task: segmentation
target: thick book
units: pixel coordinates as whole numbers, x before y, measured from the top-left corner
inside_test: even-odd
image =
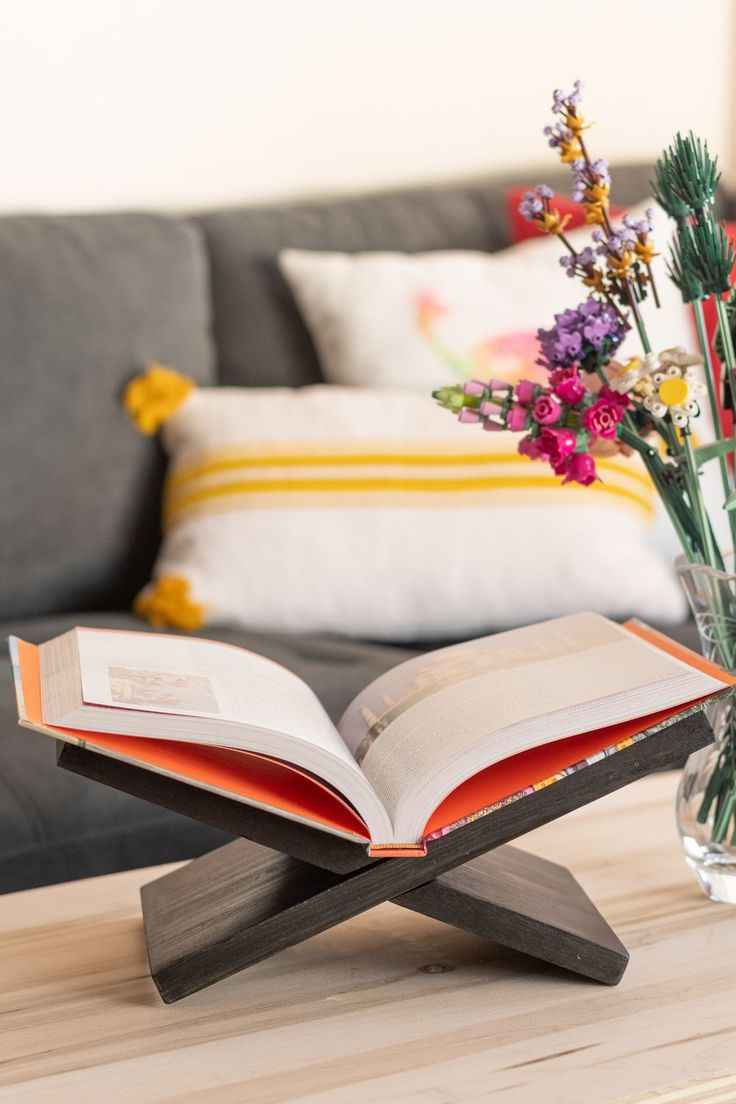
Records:
[[[398,665],[360,691],[335,727],[312,690],[294,673],[261,655],[219,642],[166,634],[77,628],[38,646],[10,638],[20,722],[25,727],[364,844],[376,857],[423,855],[430,840],[570,774],[640,739],[645,731],[735,683],[722,669],[635,620],[620,626],[594,613],[581,613],[435,650]]]

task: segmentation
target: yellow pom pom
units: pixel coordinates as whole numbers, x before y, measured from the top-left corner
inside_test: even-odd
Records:
[[[155,434],[161,426],[179,407],[195,386],[194,381],[172,369],[155,363],[148,366],[146,371],[137,376],[127,385],[123,394],[123,404],[142,434],[149,435]]]
[[[190,583],[186,578],[178,576],[164,576],[152,583],[141,592],[134,602],[134,611],[156,627],[171,627],[186,630],[193,630],[201,628],[205,621],[205,606],[192,601]]]

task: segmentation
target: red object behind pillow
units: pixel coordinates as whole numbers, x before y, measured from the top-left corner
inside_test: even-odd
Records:
[[[534,237],[540,238],[543,236],[537,228],[519,213],[518,207],[525,193],[533,189],[533,185],[518,185],[507,190],[506,197],[506,205],[510,244],[517,244]],[[585,225],[584,211],[581,205],[567,196],[555,193],[551,201],[562,216],[570,215],[568,229],[573,230]],[[626,207],[610,206],[610,213],[613,218],[618,218],[626,212]]]
[[[717,316],[715,302],[712,297],[704,301],[703,306],[706,329],[710,346],[717,391],[720,402],[721,387],[720,389],[721,369],[720,361],[714,349],[714,341],[717,329]],[[733,432],[733,412],[722,410],[723,429],[726,434]],[[733,242],[736,237],[736,222],[725,222],[725,228],[726,232]],[[728,299],[727,293],[721,298]]]

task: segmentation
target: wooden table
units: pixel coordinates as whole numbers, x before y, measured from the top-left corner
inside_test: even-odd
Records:
[[[706,901],[683,861],[672,818],[676,777],[658,774],[533,833],[521,845],[570,867],[630,949],[633,961],[618,989],[581,980],[395,906],[384,905],[171,1007],[161,1004],[147,973],[137,890],[163,868],[143,870],[0,897],[0,1101],[39,1104],[149,1102],[281,1104],[290,1100],[321,1104],[386,1101],[395,1104],[453,1104],[466,1101],[520,1104],[602,1104],[617,1100],[736,1102],[736,910]]]

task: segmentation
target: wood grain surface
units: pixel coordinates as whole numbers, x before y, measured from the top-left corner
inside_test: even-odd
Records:
[[[387,1102],[398,1104],[450,1104],[489,1101],[499,1104],[611,1104],[615,1101],[734,1101],[736,1063],[736,910],[706,901],[683,861],[672,817],[676,777],[657,774],[540,829],[524,840],[523,847],[570,868],[630,949],[631,964],[618,988],[596,985],[488,944],[485,940],[390,904],[381,905],[174,1006],[162,1005],[148,974],[139,905],[139,886],[167,868],[135,872],[0,897],[0,1103],[5,1104],[170,1104],[253,1104]]]
[[[583,894],[578,893],[575,919],[563,886],[546,887],[544,902],[549,922],[542,924],[539,908],[526,908],[524,889],[507,878],[499,888],[505,895],[506,908],[492,910],[492,884],[480,892],[480,870],[491,871],[492,866],[476,866],[461,889],[458,882],[436,895],[431,883],[438,877],[531,830],[653,770],[675,754],[689,752],[712,740],[712,731],[702,711],[693,709],[649,731],[647,738],[523,798],[502,807],[432,842],[424,859],[385,859],[340,875],[284,855],[245,840],[235,841],[142,889],[142,903],[151,974],[164,1001],[175,1002],[372,907],[424,886],[412,907],[453,924],[455,914],[466,917],[465,927],[477,934],[488,934],[495,920],[501,929],[501,942],[545,959],[613,985],[626,969],[627,952]],[[99,781],[103,770],[113,780],[121,778],[120,762],[96,755],[92,768]],[[302,827],[272,815],[274,841],[282,840],[286,831],[298,836]],[[85,774],[88,752],[76,748],[73,769]],[[553,942],[557,913],[565,934],[555,949]],[[575,893],[574,879],[567,878],[567,894]],[[537,888],[533,880],[528,887],[530,903]],[[345,842],[332,838],[331,847],[339,850]],[[550,877],[557,884],[565,876],[557,872]],[[150,772],[139,772],[148,784]],[[59,765],[69,762],[61,753]]]

